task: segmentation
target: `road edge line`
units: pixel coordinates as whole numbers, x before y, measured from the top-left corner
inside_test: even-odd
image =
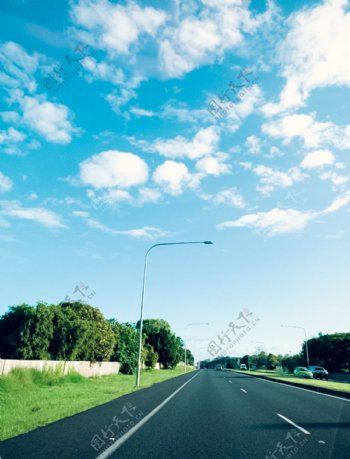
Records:
[[[161,403],[143,418],[141,420],[119,439],[109,447],[102,453],[98,455],[96,459],[105,459],[107,458],[118,449],[138,430],[150,419],[166,404],[179,392],[197,376],[201,372],[197,372],[196,374],[177,389]]]

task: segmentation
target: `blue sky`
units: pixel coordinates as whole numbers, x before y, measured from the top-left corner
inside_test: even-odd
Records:
[[[0,314],[12,304],[82,298],[77,285],[91,304],[100,308],[105,316],[131,322],[138,321],[144,252],[157,242],[212,240],[215,244],[157,248],[151,253],[144,316],[164,318],[195,350],[197,358],[211,357],[205,348],[246,308],[261,321],[231,352],[234,356],[253,351],[258,346],[275,353],[299,352],[303,330],[280,328],[280,323],[305,327],[309,336],[349,330],[349,286],[348,277],[350,180],[349,167],[350,129],[348,110],[350,99],[350,4],[345,0],[276,2],[229,0],[122,2],[78,0],[74,1],[2,0],[0,16],[0,242],[2,284]],[[186,327],[192,323],[209,322],[209,326]]]

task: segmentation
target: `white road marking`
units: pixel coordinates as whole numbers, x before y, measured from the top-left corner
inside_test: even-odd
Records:
[[[232,384],[232,381],[230,379],[229,382],[230,383]]]
[[[258,376],[252,375],[244,375],[247,377],[253,377],[258,380],[270,383],[284,385],[282,386],[305,391],[310,392],[314,394],[325,396],[338,399],[339,400],[350,402],[350,399],[348,399],[338,396],[324,393],[313,390],[311,386],[310,385],[310,389],[307,389],[287,384],[282,381],[275,381],[259,378]],[[238,373],[241,374],[243,373]]]
[[[241,390],[242,392],[247,393],[247,391],[245,389],[241,388]]]
[[[113,453],[135,433],[147,422],[167,403],[180,391],[197,376],[198,376],[199,372],[197,372],[192,378],[187,381],[179,388],[175,391],[169,396],[160,404],[155,408],[138,423],[134,426],[126,433],[113,444],[97,457],[96,459],[105,459],[109,457]]]
[[[310,432],[309,432],[298,425],[286,417],[278,413],[276,413],[278,416],[298,429],[302,432],[307,435],[311,435]]]

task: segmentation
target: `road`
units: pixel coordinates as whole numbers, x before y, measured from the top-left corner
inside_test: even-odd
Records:
[[[10,440],[0,443],[0,459],[81,458],[157,459],[238,458],[287,459],[294,458],[323,459],[350,459],[350,401],[229,371],[203,370],[187,374],[120,398],[108,403]]]

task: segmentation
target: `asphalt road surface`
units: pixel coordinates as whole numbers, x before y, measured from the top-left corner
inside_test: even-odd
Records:
[[[95,408],[1,443],[0,448],[1,459],[34,458],[80,458],[158,459],[236,458],[289,459],[294,458],[323,459],[350,459],[350,400],[313,392],[228,371],[202,370],[187,374],[120,398]]]

